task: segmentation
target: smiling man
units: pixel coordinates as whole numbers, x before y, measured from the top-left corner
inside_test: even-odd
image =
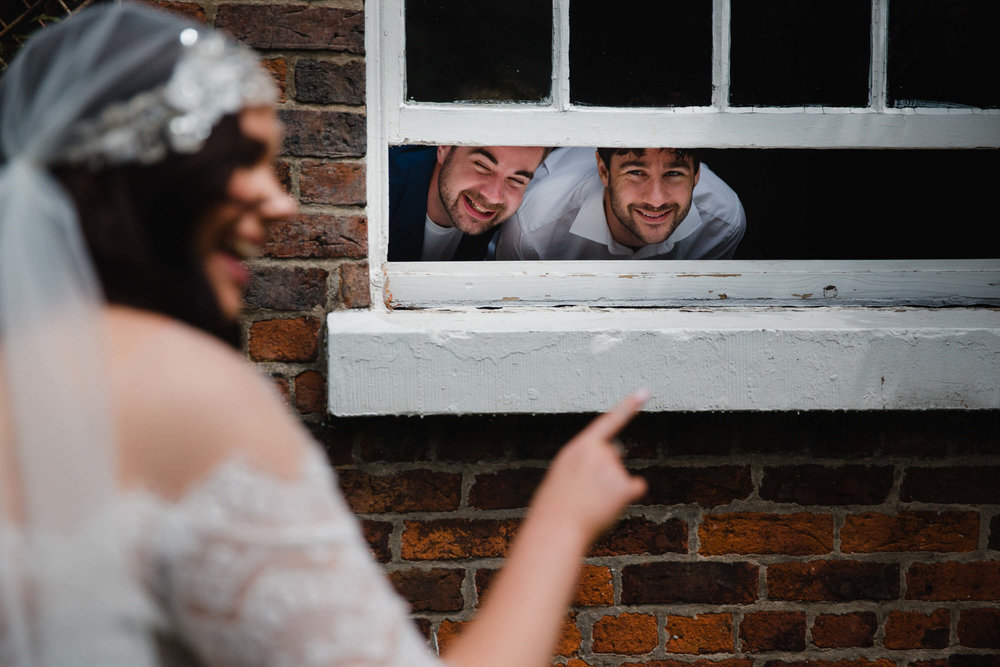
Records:
[[[696,150],[667,148],[633,148],[611,149],[563,148],[555,150],[539,169],[539,175],[525,197],[521,208],[502,229],[496,247],[497,260],[535,259],[556,260],[587,259],[731,259],[745,231],[745,213],[736,193],[699,161]]]
[[[398,146],[389,149],[390,176],[389,191],[390,232],[388,257],[390,261],[484,260],[493,231],[519,208],[528,185],[547,151],[541,147],[495,146]]]

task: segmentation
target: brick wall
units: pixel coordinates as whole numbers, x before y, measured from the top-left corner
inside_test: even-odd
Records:
[[[761,667],[1000,665],[1000,417],[995,413],[930,413],[695,414],[643,415],[625,433],[629,467],[649,480],[649,493],[588,553],[554,664],[663,667],[686,664]],[[342,419],[315,429],[330,453],[352,508],[361,515],[372,549],[401,593],[411,601],[418,624],[431,640],[446,645],[484,597],[551,454],[587,420],[584,416],[497,417]]]
[[[643,415],[627,433],[629,466],[649,480],[651,490],[588,554],[554,663],[579,667],[608,665],[761,667],[765,665],[919,667],[1000,665],[1000,417],[995,413],[928,413]],[[215,23],[261,51],[284,91],[281,114],[288,132],[279,172],[302,206],[298,217],[270,229],[264,258],[255,263],[244,330],[249,358],[276,381],[328,451],[351,505],[361,515],[367,539],[398,590],[412,602],[416,622],[431,642],[444,646],[476,612],[550,457],[587,419],[581,416],[529,417],[325,419],[325,363],[323,315],[330,310],[369,306],[366,261],[363,6],[361,0],[290,4],[274,0],[220,1],[155,3]]]

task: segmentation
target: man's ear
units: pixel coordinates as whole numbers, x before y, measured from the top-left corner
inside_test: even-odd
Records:
[[[693,186],[697,186],[698,183],[700,178],[700,162],[698,168],[694,173],[693,182]]]
[[[454,146],[447,146],[439,145],[437,148],[437,162],[442,165],[444,161],[447,156],[454,148]]]
[[[608,167],[605,163],[600,154],[595,151],[595,155],[597,163],[600,178],[604,186],[607,187],[609,183],[609,178],[610,176]]]

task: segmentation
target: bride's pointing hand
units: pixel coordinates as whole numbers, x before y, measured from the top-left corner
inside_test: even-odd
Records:
[[[583,540],[588,544],[595,539],[618,518],[622,510],[646,492],[646,481],[640,477],[632,476],[623,466],[621,446],[614,439],[617,434],[636,414],[648,398],[648,391],[642,390],[630,395],[615,407],[598,417],[562,448],[553,461],[551,468],[540,486],[533,504],[533,510],[579,527]]]

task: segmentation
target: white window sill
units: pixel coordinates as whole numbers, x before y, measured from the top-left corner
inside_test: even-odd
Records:
[[[647,411],[1000,409],[1000,311],[986,308],[909,309],[821,308],[577,309],[516,308],[495,310],[417,311],[339,311],[328,314],[329,411],[336,415],[594,412],[606,409],[624,394],[643,386],[653,391]]]

